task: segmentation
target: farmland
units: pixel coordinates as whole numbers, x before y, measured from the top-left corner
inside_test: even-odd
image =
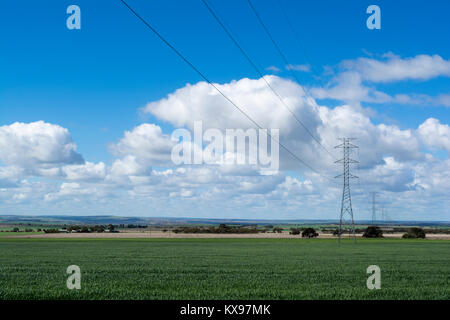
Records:
[[[450,299],[450,242],[438,240],[413,240],[395,239],[361,240],[355,245],[346,240],[340,247],[334,239],[111,239],[5,239],[0,240],[0,299]],[[80,266],[82,275],[82,290],[67,290],[66,285],[66,267],[73,264]],[[366,288],[367,266],[377,264],[382,271],[382,290],[372,290]]]

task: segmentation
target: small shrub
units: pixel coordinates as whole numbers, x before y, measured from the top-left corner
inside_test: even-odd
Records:
[[[82,226],[79,232],[82,233],[90,233],[90,231],[88,227],[87,226],[83,226],[83,228]]]
[[[44,229],[44,232],[47,233],[59,233],[59,230],[57,229]]]

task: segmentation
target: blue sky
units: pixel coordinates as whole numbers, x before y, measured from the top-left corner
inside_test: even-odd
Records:
[[[147,103],[161,99],[190,83],[195,84],[202,79],[194,72],[132,15],[120,1],[77,1],[11,1],[0,4],[0,38],[3,44],[0,54],[0,126],[9,126],[15,122],[30,123],[41,121],[66,128],[77,147],[77,151],[87,161],[111,166],[117,157],[110,149],[124,137],[124,133],[145,123],[157,124],[167,135],[177,126],[168,117],[140,111]],[[309,65],[314,72],[295,71],[302,84],[314,92],[322,87],[331,88],[346,70],[342,65],[343,61],[361,58],[383,61],[391,59],[388,52],[403,60],[421,55],[437,55],[447,62],[450,58],[449,29],[450,2],[446,1],[345,1],[322,1],[254,0],[254,4],[290,62],[295,65]],[[245,78],[258,79],[257,74],[213,19],[200,0],[178,1],[152,1],[128,0],[129,4],[155,27],[213,81],[222,84]],[[395,99],[374,101],[338,99],[329,94],[314,96],[318,104],[332,108],[346,104],[365,111],[374,125],[385,124],[403,130],[415,130],[429,118],[437,119],[443,128],[450,122],[449,106],[432,99],[449,93],[450,77],[443,73],[423,79],[406,78],[396,81],[368,81],[367,87],[393,97],[400,94],[413,96],[418,99],[408,104]],[[246,1],[212,1],[214,7],[261,70],[282,79],[292,80],[289,72],[259,24]],[[79,209],[66,198],[64,206],[49,208],[47,203],[36,200],[13,206],[13,201],[2,208],[5,213],[29,213],[32,206],[39,212],[77,213]],[[369,30],[366,26],[366,7],[375,3],[381,7],[382,30]],[[66,7],[76,3],[81,9],[81,30],[68,30],[66,26]],[[432,202],[439,208],[437,216],[429,217],[428,213],[418,210],[412,218],[440,220],[448,218],[447,202]],[[47,181],[56,188],[68,181],[34,173],[15,178]],[[448,149],[424,144],[420,149],[446,162]],[[278,2],[285,8],[300,38],[302,47],[298,46],[284,18]],[[107,209],[88,205],[89,201],[84,199],[87,213],[102,211],[108,213]],[[183,206],[183,200],[173,200],[175,209],[162,213],[177,216],[177,206]],[[307,179],[306,174],[287,169],[287,175]],[[404,218],[410,218],[392,203],[392,211]],[[4,199],[8,200],[15,195],[24,193],[13,191],[5,191]],[[243,209],[242,217],[254,209],[251,202]],[[273,218],[273,209],[268,209],[261,216]],[[142,209],[130,210],[134,215],[146,215]],[[0,158],[0,162],[6,167],[15,165]],[[272,66],[279,68],[279,73],[265,69]],[[208,215],[206,208],[204,214],[189,211],[190,215]],[[127,192],[117,185],[115,193]],[[333,217],[332,208],[323,217]],[[285,217],[296,216],[287,209]],[[392,202],[398,195],[386,195]],[[199,186],[197,190],[207,189],[212,186]],[[161,166],[152,164],[154,169]]]

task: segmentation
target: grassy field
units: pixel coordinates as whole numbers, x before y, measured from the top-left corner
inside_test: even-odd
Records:
[[[336,240],[316,239],[311,240],[293,239],[104,239],[0,239],[0,299],[450,299],[450,242],[435,240],[361,240],[355,245],[346,240],[339,248]],[[66,267],[73,264],[80,266],[82,274],[81,290],[67,290],[66,285]],[[368,290],[366,286],[366,268],[374,264],[381,268],[382,290]]]

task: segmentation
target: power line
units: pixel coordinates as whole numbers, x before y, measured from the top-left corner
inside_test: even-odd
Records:
[[[238,106],[229,98],[197,68],[179,51],[167,40],[152,26],[132,8],[128,5],[126,1],[120,0],[123,4],[161,40],[198,74],[220,94],[228,101],[249,120],[256,126],[260,129],[264,129],[243,110]],[[323,177],[332,181],[330,178],[322,174],[300,158],[284,145],[267,132],[268,136],[276,143],[277,143],[291,155],[305,166],[314,172]]]
[[[358,185],[360,190],[362,194],[367,193],[369,192],[367,190],[369,189],[366,184],[365,184],[363,180],[361,180],[361,173],[360,162],[361,158],[360,157],[359,148],[357,149],[357,153],[358,161],[359,161],[357,165],[358,180]]]
[[[296,115],[286,103],[280,95],[265,78],[263,74],[257,66],[238,42],[225,25],[223,21],[219,18],[217,14],[212,7],[212,5],[208,4],[207,0],[201,0],[205,6],[217,22],[240,51],[242,54],[254,69],[257,73],[265,82],[268,87],[286,108],[292,115],[295,119],[305,130],[334,160],[334,157],[312,133],[308,128]]]
[[[305,49],[300,40],[300,37],[298,33],[295,29],[287,13],[285,8],[282,3],[282,0],[276,0],[277,3],[280,8],[286,22],[293,35],[296,42],[306,61],[311,68],[313,72],[317,77],[318,78],[321,85],[323,86],[324,83],[319,75],[319,73],[316,69],[314,64],[311,63],[308,55]]]
[[[279,54],[287,67],[291,65],[284,54],[272,35],[256,9],[252,3],[251,0],[247,0],[249,5],[251,8],[257,19],[263,28],[265,32],[269,38]],[[302,89],[302,90],[306,96],[311,98],[305,87],[300,84],[301,83],[296,75],[292,70],[292,68],[287,68],[290,73],[295,80]]]

